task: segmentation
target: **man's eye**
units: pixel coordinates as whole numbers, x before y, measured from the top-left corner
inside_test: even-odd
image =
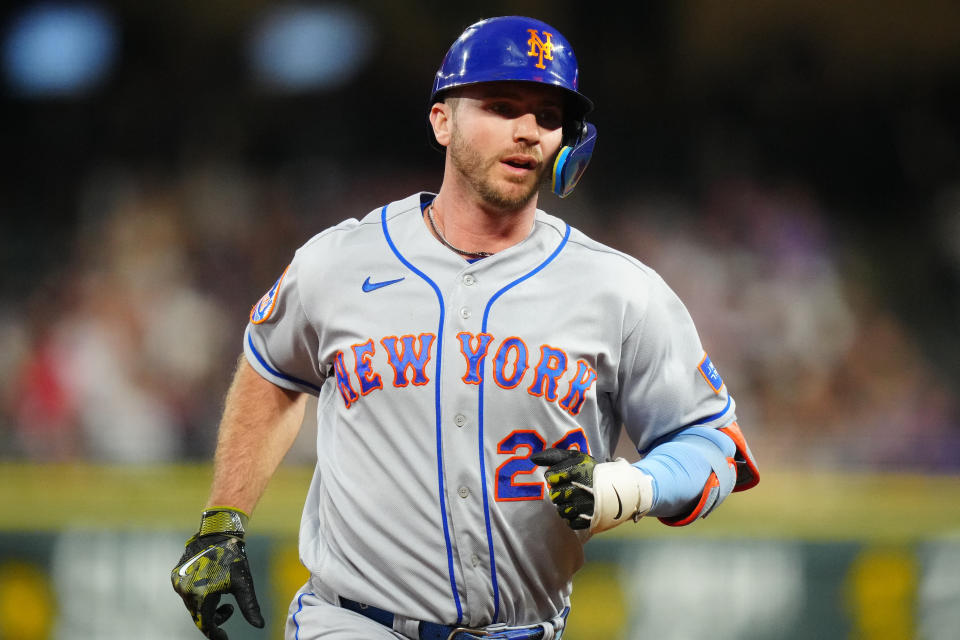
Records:
[[[562,127],[562,117],[558,112],[552,111],[547,111],[539,114],[537,118],[539,125],[548,129],[556,129]]]

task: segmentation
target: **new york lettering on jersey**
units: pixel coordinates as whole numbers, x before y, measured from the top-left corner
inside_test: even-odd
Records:
[[[513,336],[500,340],[488,333],[460,332],[457,336],[463,358],[463,384],[480,385],[488,375],[498,387],[507,390],[518,389],[556,404],[571,415],[577,416],[597,378],[597,371],[581,358],[572,363],[565,350],[544,344],[532,351],[521,338]],[[362,397],[384,388],[384,376],[396,388],[404,388],[409,385],[422,386],[430,382],[429,362],[434,356],[432,350],[437,338],[430,332],[417,335],[389,336],[377,340],[371,339],[336,352],[334,359],[334,373],[340,397],[348,409]]]

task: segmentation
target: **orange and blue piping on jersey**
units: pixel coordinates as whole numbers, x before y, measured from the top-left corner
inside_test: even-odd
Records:
[[[447,568],[451,594],[457,611],[456,624],[463,622],[463,608],[460,598],[455,571],[453,549],[446,505],[446,492],[444,476],[444,456],[440,384],[435,384],[434,389],[434,425],[436,449],[437,492],[439,511],[442,515],[442,527],[447,559]],[[387,222],[388,205],[384,205],[380,213],[381,229],[388,246],[401,263],[422,280],[435,292],[439,313],[436,337],[438,356],[435,360],[435,373],[437,380],[441,378],[441,373],[445,319],[445,304],[442,292],[436,283],[426,274],[415,266],[399,251],[390,234]],[[497,619],[496,612],[492,619]]]

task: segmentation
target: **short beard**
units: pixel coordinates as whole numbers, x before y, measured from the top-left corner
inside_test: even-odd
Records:
[[[451,133],[451,139],[447,149],[454,167],[469,183],[480,196],[484,202],[498,209],[506,211],[518,211],[530,202],[538,193],[542,180],[542,175],[527,189],[519,194],[512,196],[498,189],[486,178],[487,170],[499,161],[495,158],[488,166],[484,166],[484,161],[478,152],[468,145],[455,127]]]

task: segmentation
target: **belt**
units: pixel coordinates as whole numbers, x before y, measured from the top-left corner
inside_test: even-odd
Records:
[[[417,633],[415,640],[548,640],[558,638],[569,609],[565,609],[561,615],[546,623],[529,626],[509,627],[503,622],[481,628],[472,628],[455,625],[447,625],[423,621],[416,623]],[[394,621],[396,616],[392,613],[374,606],[360,603],[340,596],[339,600],[341,607],[359,614],[390,628],[394,628]]]

